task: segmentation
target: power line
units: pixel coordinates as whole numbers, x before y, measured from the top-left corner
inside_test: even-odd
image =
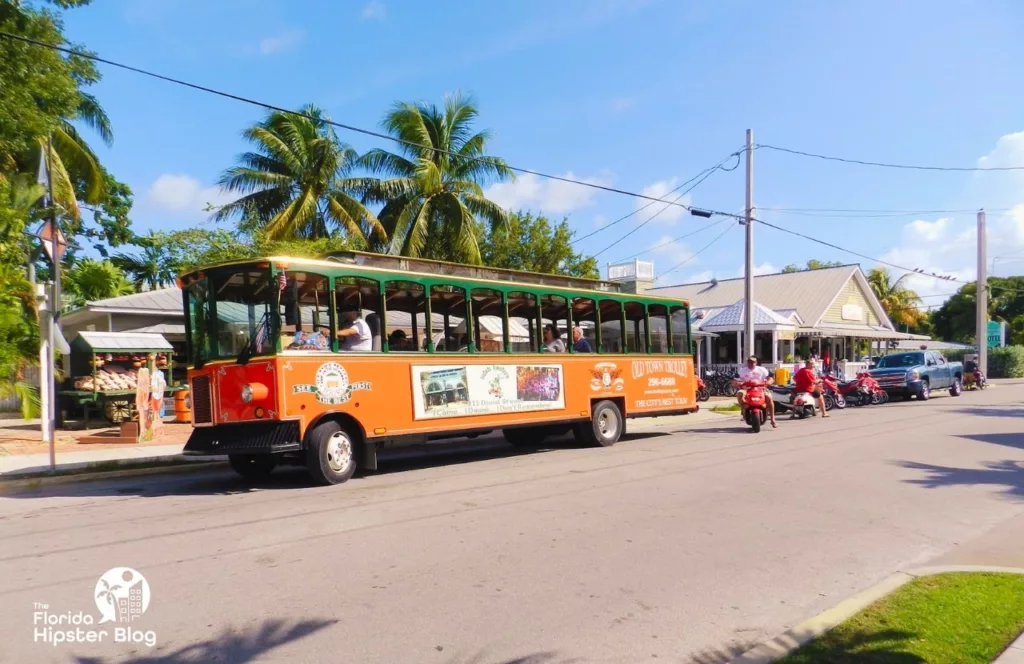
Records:
[[[731,224],[726,227],[724,231],[717,236],[710,242],[695,253],[658,275],[655,279],[657,279],[678,270],[681,266],[690,262],[721,239],[727,233],[736,226]]]
[[[905,210],[901,211],[822,209],[814,209],[759,207],[758,210],[766,210],[781,214],[812,217],[826,217],[860,219],[865,218],[882,218],[942,214],[956,214],[977,213],[976,209],[948,210]],[[999,209],[991,210],[985,209],[992,216],[1006,216],[1004,215],[990,213],[1009,212],[1009,209]]]
[[[724,222],[733,220],[724,218],[717,221],[685,234],[654,246],[626,257],[619,259],[613,262],[620,262],[632,259],[638,256],[658,249],[662,247],[670,245],[676,242],[719,225]]]
[[[936,171],[959,172],[994,171],[1017,171],[1024,170],[1024,166],[974,167],[950,167],[914,165],[867,161],[813,153],[782,147],[765,144],[756,144],[755,149],[767,149],[800,156],[859,165],[908,170]]]
[[[96,55],[6,32],[0,30],[0,37],[15,40],[97,62],[157,79],[237,101],[269,110],[288,114],[327,124],[338,128],[420,149],[425,149],[460,160],[472,161],[491,166],[495,164],[491,159],[458,154],[441,148],[409,141],[379,132],[313,116],[257,100],[186,81],[103,58]],[[590,182],[582,181],[515,166],[506,165],[509,170],[522,174],[526,174],[646,200],[656,203],[660,202],[690,210],[690,206],[638,193]]]
[[[668,209],[669,205],[663,207],[641,223],[604,248],[592,255],[595,258],[609,249],[613,247],[638,231],[659,216],[663,212]],[[674,201],[680,200],[694,189],[701,184],[717,170],[718,170],[723,162],[708,170],[705,174],[691,186],[677,196]],[[739,152],[733,154],[737,159],[736,168],[739,164]],[[734,170],[735,168],[727,170]]]
[[[754,219],[755,222],[773,229],[811,241],[867,260],[899,270],[918,275],[935,279],[968,285],[974,285],[976,281],[966,281],[947,275],[938,275],[918,269],[910,268],[869,256],[853,250],[795,231],[758,219]],[[1024,293],[1024,291],[989,284],[988,289],[997,289],[1011,292]]]
[[[735,170],[739,164],[739,156],[745,149],[726,156],[717,164],[705,169],[693,177],[674,188],[665,194],[665,198],[698,179],[704,177],[693,187],[698,185],[708,176],[716,170],[731,171]],[[652,201],[622,216],[614,221],[583,236],[571,240],[570,244],[574,244],[607,230],[624,221],[653,205],[657,201]],[[724,163],[733,157],[737,157],[737,164],[731,168],[722,168]],[[679,200],[694,187],[692,188],[672,199],[673,203]],[[643,224],[645,224],[669,207],[670,203]]]

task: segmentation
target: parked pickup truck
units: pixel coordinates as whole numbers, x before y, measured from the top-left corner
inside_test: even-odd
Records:
[[[961,362],[949,362],[939,353],[932,351],[914,351],[887,355],[880,358],[874,368],[868,372],[890,396],[900,396],[907,399],[915,395],[919,400],[928,400],[933,390],[948,389],[951,396],[960,396],[962,389],[963,368]]]

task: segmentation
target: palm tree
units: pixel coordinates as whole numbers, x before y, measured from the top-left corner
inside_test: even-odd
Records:
[[[38,141],[47,160],[52,181],[54,202],[62,207],[77,220],[80,215],[78,200],[93,204],[98,203],[103,196],[104,173],[95,154],[74,126],[73,121],[79,121],[95,130],[106,145],[110,145],[113,140],[111,122],[94,96],[80,92],[80,99],[74,117],[62,119],[48,137],[39,137]]]
[[[903,282],[913,273],[906,273],[894,281],[890,272],[884,268],[872,268],[867,275],[868,282],[892,322],[897,326],[901,325],[908,327],[919,323],[923,315],[917,307],[921,304],[921,298],[916,292],[906,287]]]
[[[118,267],[108,260],[99,261],[92,259],[85,259],[75,263],[65,272],[64,293],[72,305],[81,306],[88,302],[130,294],[135,292],[132,284]]]
[[[472,132],[472,124],[479,114],[471,99],[457,93],[445,97],[443,110],[432,104],[397,103],[382,123],[385,130],[401,142],[397,154],[376,148],[364,155],[359,162],[372,173],[391,176],[384,180],[366,180],[365,201],[384,205],[379,216],[389,240],[376,248],[395,254],[480,263],[476,231],[478,215],[492,225],[507,224],[507,212],[484,196],[482,184],[514,178],[514,173],[502,159],[485,155],[485,148],[490,135],[487,131]]]
[[[308,105],[299,110],[301,115],[272,111],[265,120],[245,130],[242,134],[256,149],[238,156],[240,164],[225,171],[218,182],[222,188],[242,195],[239,199],[218,209],[214,219],[221,220],[237,217],[245,227],[264,229],[271,240],[329,237],[337,228],[364,242],[374,236],[383,240],[383,230],[375,216],[350,192],[354,185],[347,177],[359,157],[353,148],[339,141],[326,115],[316,106]]]
[[[132,254],[120,253],[111,257],[111,262],[128,275],[133,281],[136,288],[158,289],[174,283],[176,269],[170,253],[164,245],[159,235],[151,231],[148,237],[137,239],[136,244],[142,248],[140,254]]]

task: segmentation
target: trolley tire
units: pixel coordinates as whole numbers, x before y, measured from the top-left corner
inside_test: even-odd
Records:
[[[543,442],[546,437],[548,432],[542,427],[521,427],[502,429],[502,434],[506,442],[516,447],[527,447],[539,445]]]
[[[246,480],[255,481],[266,479],[277,465],[277,461],[272,455],[266,454],[233,454],[228,456],[228,462],[233,471]]]
[[[577,428],[577,438],[583,442],[593,446],[609,447],[615,444],[623,434],[625,429],[623,416],[617,405],[613,401],[603,400],[594,405],[591,420],[580,424]]]
[[[357,466],[356,455],[359,437],[336,421],[328,420],[316,425],[307,435],[306,467],[315,483],[322,485],[334,485],[344,483],[354,475]]]

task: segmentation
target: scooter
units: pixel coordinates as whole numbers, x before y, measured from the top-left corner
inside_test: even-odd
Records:
[[[697,386],[696,397],[699,402],[709,401],[711,395],[709,390],[703,380],[699,377],[696,378]]]
[[[745,421],[750,427],[752,432],[758,433],[763,425],[767,420],[766,390],[766,383],[759,381],[747,381],[741,386],[744,391],[743,400],[743,416]]]
[[[837,386],[841,394],[845,399],[847,403],[856,406],[862,406],[872,404],[874,396],[872,392],[858,374],[858,378],[853,380],[840,382]]]
[[[790,412],[792,417],[803,419],[809,416],[816,416],[815,402],[811,394],[804,392],[796,392],[794,387],[772,387],[771,392],[776,412]]]

